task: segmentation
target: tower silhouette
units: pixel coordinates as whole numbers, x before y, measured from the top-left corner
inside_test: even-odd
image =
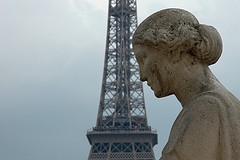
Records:
[[[91,146],[91,148],[88,159],[91,160],[155,160],[153,149],[153,147],[157,142],[157,132],[152,130],[148,125],[143,92],[142,82],[140,81],[140,77],[138,65],[134,55],[131,41],[133,34],[137,27],[137,11],[136,0],[109,0],[107,34],[105,56],[102,86],[100,101],[96,126],[92,130],[87,132],[87,137]]]

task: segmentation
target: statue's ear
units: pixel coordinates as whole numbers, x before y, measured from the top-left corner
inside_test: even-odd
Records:
[[[199,60],[204,63],[210,65],[216,63],[219,58],[220,58],[222,51],[222,40],[219,33],[218,32],[215,28],[211,26],[205,25],[200,24],[197,28],[199,32],[201,39],[200,43],[196,44],[193,50]]]

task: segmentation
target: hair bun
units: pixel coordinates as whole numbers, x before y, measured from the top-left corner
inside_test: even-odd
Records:
[[[211,26],[200,24],[199,25],[197,29],[198,29],[201,39],[200,43],[198,44],[194,47],[194,51],[196,55],[197,58],[202,62],[209,65],[216,63],[219,58],[220,58],[222,51],[222,46],[223,48],[221,36],[215,28]]]

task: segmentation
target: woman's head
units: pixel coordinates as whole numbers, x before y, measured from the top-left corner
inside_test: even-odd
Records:
[[[173,59],[178,59],[183,54],[188,54],[196,58],[199,62],[204,64],[209,65],[216,63],[220,56],[222,52],[222,41],[220,36],[218,32],[214,27],[200,24],[193,14],[181,9],[166,9],[155,13],[143,21],[139,26],[135,32],[133,38],[133,44],[134,48],[139,45],[153,48],[157,50],[161,50],[161,54],[162,53],[176,57]]]

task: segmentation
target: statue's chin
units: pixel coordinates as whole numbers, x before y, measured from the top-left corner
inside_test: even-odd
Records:
[[[160,91],[154,91],[154,95],[158,98],[160,98],[164,97],[161,93]]]
[[[158,98],[162,98],[173,94],[174,93],[166,93],[164,94],[160,91],[154,91],[154,95]]]

